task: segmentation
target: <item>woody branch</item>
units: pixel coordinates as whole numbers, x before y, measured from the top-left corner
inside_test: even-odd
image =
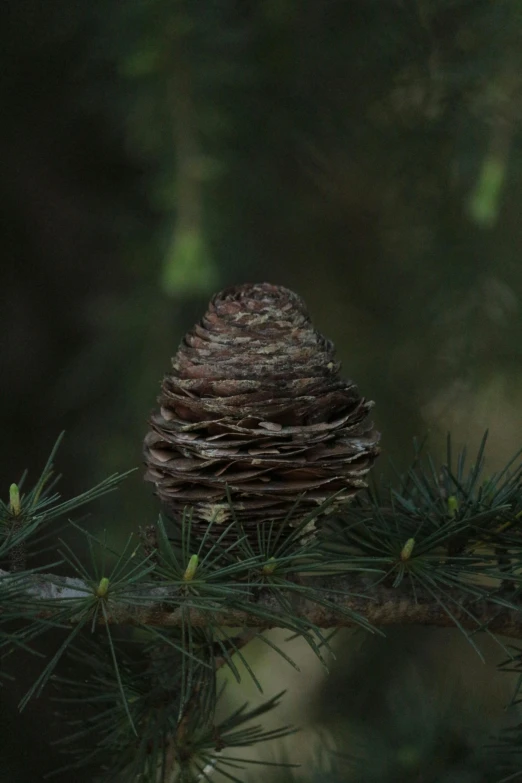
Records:
[[[452,618],[431,595],[417,587],[415,599],[405,585],[394,588],[378,585],[371,586],[362,576],[342,575],[333,577],[301,577],[300,586],[320,592],[321,600],[326,600],[333,606],[327,607],[291,590],[283,591],[292,606],[293,617],[320,628],[349,627],[357,623],[345,613],[350,611],[362,616],[377,630],[392,625],[418,625],[438,627],[451,627],[458,623],[466,630],[475,631],[483,629],[512,638],[522,638],[522,601],[518,608],[509,608],[496,604],[484,597],[475,598],[456,589],[447,591],[446,603],[451,606]],[[209,612],[215,624],[225,627],[252,627],[263,629],[278,626],[277,617],[283,620],[286,612],[278,598],[278,592],[268,587],[257,590],[249,610],[244,598],[244,585],[240,585],[242,609],[235,606],[230,602],[216,603],[205,611],[190,605],[193,600],[177,586],[161,585],[130,587],[124,596],[111,597],[109,588],[106,598],[106,617],[111,624],[142,624],[167,627],[181,626],[189,614],[191,624],[195,627],[208,625]],[[27,577],[26,590],[39,617],[52,616],[61,606],[69,604],[74,599],[81,601],[94,590],[80,579],[50,575],[34,575]],[[260,608],[270,613],[274,620],[265,620],[258,615]],[[10,573],[0,570],[0,579],[10,579]]]

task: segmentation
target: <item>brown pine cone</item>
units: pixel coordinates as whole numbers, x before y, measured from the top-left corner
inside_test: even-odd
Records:
[[[212,519],[212,537],[220,535],[232,518],[227,492],[227,486],[236,516],[253,542],[257,541],[257,527],[261,522],[287,519],[289,530],[333,494],[340,491],[332,507],[338,509],[366,484],[364,480],[377,455],[379,435],[366,417],[373,403],[362,399],[355,384],[340,378],[332,344],[313,329],[303,300],[290,290],[265,283],[229,288],[213,297],[206,315],[183,340],[173,362],[173,371],[164,378],[159,399],[160,411],[152,416],[144,445],[147,468],[145,479],[154,483],[168,515],[180,519],[185,507],[191,508],[193,531],[203,534]],[[300,496],[304,496],[292,516],[292,508]]]

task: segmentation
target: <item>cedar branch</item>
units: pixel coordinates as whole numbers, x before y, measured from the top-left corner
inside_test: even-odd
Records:
[[[456,589],[446,591],[445,602],[450,607],[454,620],[429,593],[417,588],[415,600],[404,584],[396,588],[371,584],[368,579],[355,575],[335,575],[337,576],[300,577],[300,587],[308,589],[308,597],[293,590],[286,591],[286,597],[291,603],[294,616],[319,628],[349,627],[357,623],[343,612],[348,610],[363,616],[375,629],[391,625],[419,625],[439,627],[452,627],[456,620],[465,630],[476,631],[486,627],[492,632],[512,638],[522,638],[522,601],[517,599],[513,609],[482,597],[476,598]],[[265,628],[278,626],[277,622],[263,620],[255,611],[260,608],[284,619],[285,612],[278,600],[277,590],[268,587],[257,590],[251,602],[252,611],[222,602],[209,605],[207,611],[191,606],[192,596],[183,593],[178,585],[134,585],[123,595],[111,597],[110,590],[106,599],[106,617],[111,624],[142,624],[167,627],[180,626],[189,606],[191,622],[194,627],[202,627],[208,624],[208,612],[212,611],[213,622],[220,626]],[[38,606],[39,601],[42,607],[35,612],[40,617],[49,617],[72,600],[80,601],[94,591],[80,579],[39,574],[27,576],[26,595]],[[320,590],[321,598],[329,601],[334,607],[326,607],[309,599],[310,590]],[[10,578],[9,572],[0,570],[0,580]],[[241,603],[245,604],[244,593],[245,585],[238,585],[241,589]]]

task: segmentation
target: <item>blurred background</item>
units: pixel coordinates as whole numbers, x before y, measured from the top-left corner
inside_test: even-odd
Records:
[[[1,247],[3,254],[0,302],[2,337],[0,384],[3,447],[0,456],[4,489],[26,469],[36,478],[60,430],[67,433],[57,459],[67,497],[113,473],[141,465],[141,441],[163,376],[184,332],[201,316],[212,293],[235,283],[268,281],[292,288],[304,297],[317,328],[335,342],[344,371],[375,404],[375,421],[382,434],[383,455],[376,471],[387,471],[387,458],[404,467],[412,456],[412,436],[429,434],[431,449],[440,455],[447,430],[473,450],[489,426],[488,471],[496,470],[520,445],[522,388],[522,219],[522,8],[516,0],[161,0],[5,0],[0,6]],[[372,764],[347,768],[334,780],[490,781],[475,752],[502,717],[511,682],[493,666],[504,655],[491,644],[484,665],[457,632],[396,629],[385,642],[343,632],[328,680],[309,651],[291,643],[304,671],[296,676],[264,649],[250,652],[269,697],[283,686],[291,690],[278,718],[304,724],[323,746],[325,730],[339,751],[358,756],[371,749]],[[43,722],[44,708],[29,707],[21,727],[6,711],[19,698],[3,693],[3,767],[10,780],[33,781],[57,764]],[[138,472],[89,519],[90,529],[109,528],[116,540],[155,518],[158,505]],[[313,741],[305,733],[272,755],[302,761]],[[315,780],[308,760],[295,779]],[[327,780],[321,758],[316,780]]]

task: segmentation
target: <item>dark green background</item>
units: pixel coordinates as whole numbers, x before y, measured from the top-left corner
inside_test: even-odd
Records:
[[[4,493],[25,467],[35,477],[60,430],[68,432],[58,458],[65,495],[78,492],[107,475],[141,464],[141,440],[163,375],[184,331],[202,314],[211,293],[233,283],[268,281],[288,286],[304,296],[317,327],[335,342],[344,370],[376,404],[375,421],[382,434],[381,471],[389,456],[404,466],[411,453],[411,438],[429,432],[435,453],[450,428],[458,441],[476,445],[487,425],[491,428],[490,469],[494,469],[520,445],[521,359],[522,11],[518,0],[198,0],[52,0],[8,0],[0,6],[1,247],[3,256],[0,290],[2,447],[0,456]],[[422,739],[455,720],[475,737],[500,713],[500,699],[489,717],[481,710],[438,712],[439,680],[430,667],[434,658],[456,663],[464,705],[497,674],[465,677],[462,661],[474,653],[447,633],[395,633],[389,646],[367,643],[363,657],[347,655],[354,645],[346,637],[330,683],[312,704],[318,722],[335,715],[342,746],[351,751],[347,720],[374,726],[373,755],[385,761],[378,776],[419,781],[469,779],[437,771],[428,760],[420,774],[391,730],[398,712],[386,713],[389,688],[413,688],[403,669],[404,655],[424,672],[412,691],[422,704],[436,704],[424,722],[416,720],[417,707],[400,709],[402,722],[411,717],[408,740],[422,759],[446,755]],[[106,526],[119,541],[136,526],[153,520],[158,508],[138,472],[88,520],[93,530]],[[33,707],[24,726],[38,752],[25,754],[28,767],[5,756],[10,779],[33,780],[52,763],[45,756],[44,708]],[[365,708],[352,692],[365,692],[368,678],[377,680]],[[6,753],[12,724],[6,714]],[[349,780],[370,780],[368,769]]]

